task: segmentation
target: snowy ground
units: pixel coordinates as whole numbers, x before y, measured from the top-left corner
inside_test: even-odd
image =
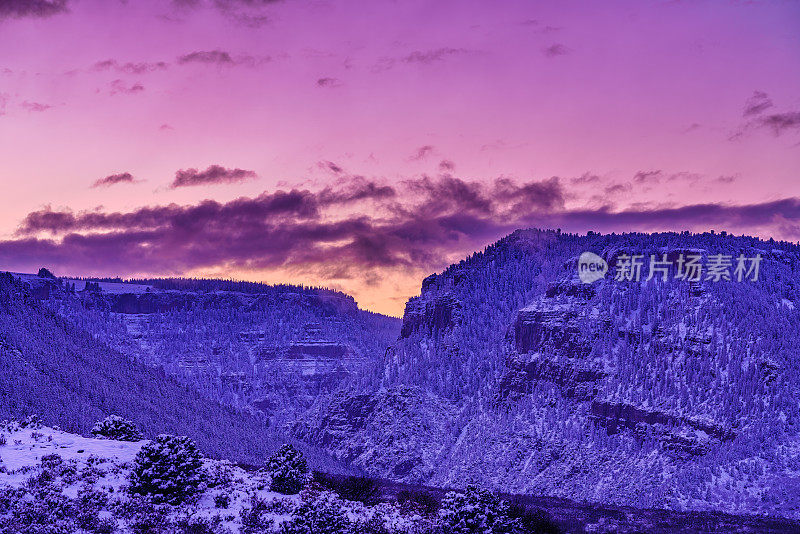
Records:
[[[313,483],[297,495],[283,495],[268,490],[272,478],[264,471],[250,472],[223,461],[205,459],[202,464],[206,479],[196,497],[178,506],[152,504],[149,499],[131,495],[127,490],[130,474],[137,455],[147,441],[131,442],[89,438],[38,425],[0,424],[0,534],[161,534],[442,534],[456,531],[451,526],[436,524],[442,512],[427,512],[413,504],[383,503],[371,506],[345,500]],[[622,507],[606,508],[556,499],[528,497],[530,509],[549,510],[562,532],[705,532],[779,533],[800,532],[800,523],[786,519],[707,513],[684,513]],[[456,513],[461,519],[474,518],[478,503],[470,501]],[[513,534],[524,534],[532,530],[515,529]],[[496,532],[478,529],[458,532]],[[482,510],[498,510],[496,503]]]
[[[78,506],[90,491],[101,494],[108,501],[96,515],[114,528],[106,531],[107,527],[71,530],[67,528],[62,532],[111,532],[130,533],[142,531],[139,524],[157,521],[156,516],[168,516],[171,524],[147,532],[204,532],[224,534],[242,532],[245,517],[266,529],[257,528],[257,532],[279,532],[281,524],[292,520],[297,509],[305,503],[313,510],[317,505],[333,509],[354,523],[366,523],[373,518],[387,530],[374,531],[387,533],[413,532],[426,521],[415,513],[403,513],[397,506],[385,504],[369,507],[357,502],[343,501],[330,492],[305,490],[299,495],[283,495],[268,490],[270,476],[262,472],[252,473],[223,461],[204,459],[204,468],[208,481],[197,498],[180,506],[158,505],[141,507],[126,491],[132,462],[146,441],[132,442],[88,438],[47,427],[22,428],[13,423],[0,432],[0,469],[0,532],[27,532],[28,526],[16,531],[10,519],[12,513],[2,505],[10,500],[31,501],[43,485],[49,490],[53,488]],[[43,456],[47,464],[55,453],[64,461],[44,475]],[[52,514],[55,522],[57,514],[55,508],[44,515]],[[131,516],[123,511],[136,507]],[[30,510],[16,515],[31,516]],[[42,499],[47,507],[52,498]],[[258,509],[258,518],[249,512]],[[358,530],[367,533],[374,530]]]

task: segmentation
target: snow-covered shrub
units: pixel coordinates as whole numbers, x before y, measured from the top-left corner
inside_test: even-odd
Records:
[[[75,503],[61,493],[61,491],[51,486],[45,486],[35,489],[28,494],[23,493],[16,501],[12,503],[7,513],[0,517],[0,532],[7,534],[66,534],[74,532],[77,527],[76,519],[77,511]]]
[[[218,527],[219,519],[214,520],[199,516],[189,515],[178,518],[175,522],[175,534],[215,534],[219,531]]]
[[[23,488],[15,487],[5,484],[0,484],[0,517],[4,516],[11,508],[16,503],[25,495],[26,491]]]
[[[387,528],[385,519],[378,515],[374,515],[367,520],[357,520],[353,526],[353,532],[360,534],[392,534],[392,532]]]
[[[55,486],[68,485],[74,481],[76,472],[75,461],[66,462],[57,454],[49,454],[42,457],[39,464],[38,469],[33,469],[34,473],[25,481],[25,486],[30,489],[40,488],[46,486]]]
[[[150,495],[155,503],[179,504],[201,491],[204,480],[204,474],[202,468],[202,457],[194,442],[187,437],[166,435],[162,434],[152,441],[145,444],[135,458],[129,480],[130,484],[129,491],[134,494]]]
[[[298,493],[309,479],[309,470],[306,461],[301,452],[290,445],[286,444],[279,449],[267,462],[267,470],[271,477],[271,483],[270,490],[285,494],[294,494]]]
[[[400,506],[401,510],[412,513],[416,513],[423,516],[429,516],[437,513],[439,509],[439,501],[429,492],[418,490],[402,490],[397,495],[397,502]]]
[[[264,510],[268,513],[274,515],[291,515],[297,503],[291,498],[276,498],[265,503]]]
[[[47,455],[43,455],[40,460],[40,464],[43,469],[51,470],[55,470],[60,468],[63,466],[64,462],[60,455],[53,453]]]
[[[50,270],[46,268],[43,267],[39,269],[37,276],[41,278],[47,278],[51,279],[56,280],[56,278]]]
[[[0,424],[0,429],[9,433],[13,433],[23,429],[40,430],[43,424],[39,416],[34,414],[34,415],[29,416],[21,421],[15,419],[7,420],[3,420]]]
[[[439,512],[440,524],[443,530],[449,534],[502,534],[515,532],[519,522],[508,516],[509,508],[508,503],[491,493],[470,485],[464,492],[449,492],[442,501]]]
[[[98,421],[94,426],[91,432],[94,437],[101,439],[110,439],[122,441],[139,441],[143,439],[142,434],[134,423],[119,416],[115,415],[111,415],[100,421]]]
[[[29,416],[20,423],[20,428],[24,429],[28,428],[32,430],[38,430],[42,428],[43,424],[39,416],[35,414]]]
[[[274,521],[267,515],[270,513],[268,505],[265,501],[254,495],[251,498],[251,507],[240,510],[241,526],[241,534],[259,534],[273,531]]]
[[[76,521],[78,526],[86,530],[94,532],[107,529],[107,525],[99,516],[99,512],[108,504],[108,495],[103,492],[85,488],[79,491],[76,502],[78,511]]]
[[[85,483],[90,484],[94,484],[98,482],[106,473],[106,471],[97,467],[93,465],[88,465],[83,468],[78,476]]]
[[[294,511],[290,521],[282,523],[280,533],[285,534],[354,534],[354,528],[340,500],[333,493],[324,492],[312,499],[304,499]]]
[[[114,534],[117,530],[117,521],[113,518],[109,517],[105,517],[99,519],[97,524],[94,527],[93,532],[96,534]]]
[[[173,525],[169,517],[170,510],[168,506],[155,504],[150,496],[132,495],[131,496],[116,502],[113,508],[117,515],[118,515],[126,520],[131,531],[135,534],[158,534],[166,532],[170,532]]]
[[[225,493],[217,493],[214,497],[215,508],[228,508],[230,504],[231,499],[229,494]]]
[[[233,465],[227,460],[221,460],[223,461],[214,462],[206,469],[206,483],[209,488],[226,487],[233,483],[234,477]]]

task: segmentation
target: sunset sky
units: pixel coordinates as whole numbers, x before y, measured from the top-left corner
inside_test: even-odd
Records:
[[[566,231],[722,230],[800,241],[800,1],[535,1],[72,0],[0,0],[0,269],[31,272],[45,265],[58,275],[144,276],[216,276],[328,286],[351,293],[363,308],[399,316],[408,297],[418,293],[421,279],[520,227],[559,227]]]

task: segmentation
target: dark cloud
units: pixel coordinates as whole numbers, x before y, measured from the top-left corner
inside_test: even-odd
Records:
[[[443,172],[451,172],[455,170],[455,164],[453,161],[449,160],[442,160],[439,164],[439,170]]]
[[[608,195],[618,194],[627,192],[631,190],[632,188],[631,184],[622,184],[618,183],[609,185],[604,188],[604,192]]]
[[[113,174],[97,180],[92,184],[91,188],[106,187],[110,187],[108,186],[124,183],[135,183],[135,180],[131,173],[125,172],[126,173]]]
[[[126,213],[94,211],[75,213],[69,210],[53,211],[50,207],[28,214],[17,230],[17,234],[25,236],[44,231],[54,234],[64,234],[85,231],[107,231],[130,232],[153,231],[168,229],[185,231],[193,228],[228,227],[233,230],[237,224],[254,224],[262,227],[267,221],[274,222],[288,215],[299,221],[318,218],[320,206],[315,196],[307,191],[292,190],[278,191],[273,194],[264,194],[254,198],[241,198],[225,204],[207,200],[193,206],[180,206],[173,204],[165,206],[145,207]]]
[[[282,2],[284,0],[216,0],[218,4],[223,4],[225,3],[235,5],[239,5],[253,7],[263,7]]]
[[[19,105],[30,112],[43,112],[53,107],[51,105],[35,102],[24,101]]]
[[[659,184],[663,181],[671,182],[678,181],[690,182],[694,183],[700,180],[702,177],[697,174],[683,171],[667,174],[660,170],[649,170],[647,171],[639,171],[634,175],[633,182],[637,184],[648,185],[654,185]]]
[[[328,77],[324,77],[317,80],[317,86],[322,87],[337,87],[341,85],[341,83],[339,79]]]
[[[684,171],[673,173],[668,176],[668,181],[682,181],[692,183],[696,183],[700,181],[703,177],[702,175]]]
[[[215,50],[211,51],[198,51],[183,55],[178,58],[178,63],[182,64],[195,62],[198,63],[235,64],[234,60],[230,53],[219,50]]]
[[[111,95],[126,94],[135,94],[143,92],[145,90],[144,86],[140,83],[135,83],[131,84],[124,81],[120,79],[116,79],[111,82],[109,91]]]
[[[68,0],[0,0],[0,19],[5,18],[20,18],[24,17],[43,18],[58,14],[68,12]]]
[[[746,101],[743,113],[743,117],[747,117],[760,114],[767,109],[773,106],[773,103],[767,94],[761,91],[754,91],[753,95]]]
[[[800,129],[800,112],[787,112],[783,113],[773,114],[760,117],[757,121],[758,126],[769,129],[777,136],[781,135],[788,130],[796,130]]]
[[[638,171],[634,176],[634,182],[639,183],[659,183],[663,175],[662,170],[654,170],[650,171]]]
[[[720,228],[735,229],[752,233],[758,228],[774,229],[782,221],[800,222],[800,198],[787,198],[781,200],[747,205],[705,204],[695,204],[679,207],[656,209],[635,209],[619,211],[613,211],[609,209],[568,211],[554,216],[552,220],[559,223],[565,228],[575,230],[579,228],[600,230],[605,232],[639,230],[643,231],[664,230],[676,230],[698,228]],[[794,240],[800,238],[800,234],[782,236]]]
[[[112,70],[123,73],[139,75],[156,71],[168,69],[168,64],[162,61],[156,62],[141,62],[135,63],[131,62],[121,63],[113,59],[101,61],[94,64],[92,69],[96,71],[107,71]]]
[[[342,264],[341,275],[351,269],[402,266],[427,268],[443,260],[457,244],[471,243],[473,239],[486,239],[513,227],[519,218],[536,212],[544,213],[563,204],[562,188],[556,178],[541,182],[516,183],[503,178],[487,185],[450,177],[410,179],[397,187],[350,175],[317,192],[293,189],[222,203],[209,200],[190,206],[167,205],[122,212],[53,210],[50,206],[29,214],[18,228],[17,239],[0,243],[0,262],[24,243],[25,256],[75,269],[81,264],[112,271],[180,272],[195,268],[225,265],[243,268],[285,267],[318,270],[334,264]],[[348,208],[352,203],[373,202],[373,215],[361,207]],[[97,263],[88,263],[94,254],[104,255]]]
[[[251,179],[257,178],[257,174],[253,171],[236,168],[234,169],[228,169],[219,165],[212,165],[203,171],[193,168],[177,171],[175,178],[171,186],[173,188],[202,185],[215,184],[224,184],[239,183]]]
[[[551,58],[568,54],[572,50],[562,44],[556,43],[543,49],[543,54],[547,57]]]
[[[423,51],[415,51],[402,58],[403,62],[410,63],[431,64],[442,60],[448,57],[469,54],[468,50],[461,48],[455,48],[445,47],[436,49]]]
[[[317,194],[317,203],[322,207],[328,207],[338,205],[344,205],[363,200],[382,200],[391,199],[395,197],[397,193],[394,187],[386,185],[382,185],[359,176],[343,176],[335,186],[326,187]]]
[[[223,13],[232,21],[241,26],[252,28],[259,28],[268,24],[272,20],[270,16],[262,14],[244,12],[244,11],[233,9],[222,9]]]
[[[585,173],[579,177],[572,178],[570,181],[572,185],[580,185],[585,184],[596,183],[600,181],[600,177],[594,174],[589,173]]]
[[[197,51],[177,57],[178,64],[197,63],[231,65],[235,65],[236,63],[230,53],[222,50],[214,50],[210,51]]]
[[[431,145],[424,145],[419,147],[415,153],[410,158],[410,160],[417,161],[422,160],[426,158],[434,152],[434,147]]]
[[[528,19],[520,23],[522,25],[533,29],[536,33],[546,34],[555,32],[561,30],[561,28],[549,25],[542,24],[539,20],[533,19]]]
[[[258,28],[268,24],[271,20],[267,10],[269,6],[280,2],[280,0],[172,0],[173,5],[180,9],[195,9],[205,7],[213,7],[230,20],[239,25],[252,28]]]
[[[448,264],[453,256],[467,254],[520,227],[558,227],[571,231],[599,230],[604,232],[706,229],[793,231],[787,238],[800,238],[800,199],[793,198],[747,205],[699,204],[665,208],[642,205],[619,211],[608,206],[596,209],[566,209],[564,199],[568,196],[558,178],[524,183],[502,178],[488,183],[466,181],[449,175],[416,178],[393,184],[344,174],[336,183],[317,191],[302,189],[282,190],[223,203],[207,200],[197,204],[145,207],[127,212],[54,210],[50,206],[31,213],[22,221],[14,238],[0,242],[0,262],[9,267],[28,270],[46,263],[62,271],[97,272],[122,275],[140,272],[158,274],[185,273],[195,269],[278,269],[315,274],[323,280],[353,278],[393,269],[399,272],[440,269]]]
[[[344,172],[344,168],[334,162],[328,161],[322,161],[318,163],[319,167],[330,171],[335,174],[340,174]]]
[[[217,49],[208,51],[196,51],[178,57],[177,62],[182,65],[191,64],[200,64],[226,66],[242,66],[253,67],[271,60],[269,56],[256,57],[251,55],[246,54],[234,55],[229,52]]]
[[[548,34],[560,31],[564,28],[556,26],[548,25],[544,25],[546,26],[542,26],[539,30],[539,33],[546,34]]]
[[[774,107],[773,101],[767,94],[761,91],[754,91],[753,95],[747,100],[744,107],[743,116],[749,120],[735,132],[729,136],[729,140],[736,140],[742,138],[748,130],[759,129],[766,129],[771,131],[776,137],[792,130],[800,130],[800,112],[796,111],[789,111],[767,114],[766,115],[765,111]]]

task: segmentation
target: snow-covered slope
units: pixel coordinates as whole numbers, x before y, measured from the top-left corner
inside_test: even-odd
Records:
[[[205,459],[203,463],[205,478],[196,497],[179,505],[155,504],[145,497],[130,494],[127,490],[132,466],[145,441],[133,442],[88,438],[36,424],[21,424],[11,422],[0,433],[0,488],[0,531],[11,533],[48,532],[189,533],[281,532],[281,524],[294,522],[303,527],[300,515],[314,509],[320,514],[331,513],[330,529],[334,529],[337,519],[351,523],[349,532],[376,533],[409,533],[430,523],[414,512],[401,512],[399,507],[386,504],[370,506],[344,500],[320,489],[309,489],[297,495],[282,495],[269,490],[270,475],[264,471],[248,472],[227,462]],[[345,530],[325,530],[335,534]],[[306,533],[302,528],[291,532]]]
[[[271,476],[268,470],[245,470],[222,460],[202,459],[203,480],[196,487],[197,493],[181,504],[157,504],[149,496],[130,493],[131,474],[147,441],[132,442],[90,438],[43,426],[34,419],[22,422],[11,422],[0,426],[0,532],[7,534],[55,533],[62,534],[388,534],[449,534],[453,532],[486,532],[510,534],[575,533],[696,532],[797,533],[800,523],[790,520],[717,514],[690,514],[617,507],[595,507],[559,499],[533,498],[517,502],[513,530],[486,530],[480,519],[505,507],[493,496],[486,503],[465,501],[462,508],[435,511],[436,502],[445,495],[442,491],[434,501],[387,500],[369,505],[343,499],[312,481],[297,495],[283,495],[270,490]],[[461,518],[456,525],[448,521],[454,511]],[[526,508],[532,515],[520,515]]]
[[[193,438],[207,455],[236,461],[254,463],[262,462],[287,439],[279,430],[269,426],[265,418],[241,412],[205,397],[168,376],[161,370],[146,366],[119,352],[114,344],[80,327],[70,319],[57,314],[32,295],[32,289],[8,274],[0,273],[0,389],[0,418],[23,418],[33,414],[40,415],[45,422],[78,433],[88,432],[94,423],[110,413],[116,413],[136,422],[149,438],[164,432]],[[349,471],[323,453],[306,446],[304,451],[315,467],[340,472]]]
[[[320,396],[330,393],[349,381],[360,381],[362,376],[378,373],[385,348],[398,337],[400,320],[358,309],[352,297],[338,292],[320,289],[215,280],[145,280],[140,283],[100,282],[88,287],[84,281],[31,275],[15,275],[29,287],[32,295],[94,337],[138,362],[163,369],[166,373],[212,400],[264,416],[275,427],[292,420]]]

